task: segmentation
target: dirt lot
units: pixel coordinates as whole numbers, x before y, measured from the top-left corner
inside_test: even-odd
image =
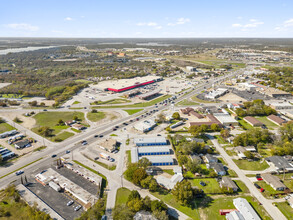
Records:
[[[24,122],[21,123],[22,126],[26,128],[31,129],[34,127],[36,122],[34,118],[32,117],[27,117],[22,114],[23,113],[11,112],[4,112],[0,114],[2,115],[1,116],[5,117],[3,118],[9,118],[7,119],[14,120],[16,116],[17,117]]]
[[[246,99],[242,98],[239,96],[235,94],[230,92],[231,93],[228,93],[223,96],[218,98],[218,100],[220,100],[224,102],[230,102],[228,103],[234,102],[239,103],[240,101],[244,102],[248,101]]]

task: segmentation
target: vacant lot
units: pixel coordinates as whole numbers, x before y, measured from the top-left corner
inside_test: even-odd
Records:
[[[124,188],[120,188],[117,190],[116,199],[115,205],[119,205],[126,204],[127,200],[128,200],[128,196],[129,196],[131,192],[129,189],[122,187]]]
[[[90,121],[95,122],[99,121],[105,118],[106,116],[107,115],[103,112],[101,112],[93,113],[91,112],[87,114],[87,117]]]
[[[124,111],[128,113],[130,115],[132,115],[138,112],[144,110],[142,109],[124,109]]]
[[[233,160],[237,166],[241,169],[245,170],[249,170],[258,171],[267,169],[270,166],[264,161],[262,162],[258,161],[254,161],[250,162],[246,160],[239,160],[233,159]]]
[[[221,193],[221,189],[219,185],[219,184],[215,178],[204,178],[202,179],[195,179],[191,180],[192,185],[198,187],[198,188],[203,190],[206,194]],[[203,182],[207,185],[205,186],[200,185],[200,182]]]
[[[0,133],[1,133],[8,131],[16,129],[10,125],[6,123],[1,123],[0,126]]]
[[[178,106],[188,106],[195,105],[199,105],[199,103],[195,102],[192,101],[188,99],[185,99],[181,101],[177,104],[175,105]]]

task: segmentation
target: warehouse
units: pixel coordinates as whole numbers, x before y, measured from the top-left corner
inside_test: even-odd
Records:
[[[236,126],[238,125],[238,121],[236,120],[227,113],[214,113],[215,118],[222,124],[225,126]]]
[[[138,150],[138,156],[155,155],[165,155],[170,154],[170,150],[169,147],[139,147]]]
[[[156,137],[151,137],[135,138],[134,140],[134,144],[135,142],[136,146],[151,146],[162,145],[166,145],[168,144],[166,138],[162,137],[158,137],[154,136]]]
[[[266,118],[275,124],[280,126],[285,123],[286,123],[286,121],[278,116],[274,115],[271,115]]]
[[[249,116],[247,116],[243,118],[244,120],[245,121],[249,124],[254,127],[259,127],[264,125],[263,123],[253,117]]]
[[[288,102],[274,102],[276,103],[271,103],[270,106],[271,107],[276,110],[288,110],[293,109],[293,105]]]
[[[144,158],[147,158],[152,164],[152,166],[162,166],[173,165],[174,163],[173,158],[170,156],[147,156]]]
[[[139,98],[143,100],[151,99],[152,98],[156,96],[158,96],[158,95],[161,91],[161,89],[157,89],[157,90],[150,91],[146,93],[138,95],[138,99]]]

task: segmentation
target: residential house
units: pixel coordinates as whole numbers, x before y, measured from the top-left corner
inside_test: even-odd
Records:
[[[274,176],[270,174],[266,173],[264,174],[261,175],[261,176],[266,183],[270,185],[273,189],[280,191],[284,191],[287,188],[286,185],[283,184],[277,176]]]
[[[224,188],[231,189],[235,192],[237,192],[239,188],[238,187],[235,183],[230,177],[224,176],[223,176],[221,181],[219,183],[221,188],[226,187]]]

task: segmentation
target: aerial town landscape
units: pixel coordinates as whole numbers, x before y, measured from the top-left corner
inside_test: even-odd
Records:
[[[122,220],[165,220],[169,219],[246,220],[293,219],[293,38],[273,37],[221,37],[217,38],[181,37],[117,37],[42,37],[8,33],[0,36],[0,219],[81,220],[107,219]],[[157,30],[164,28],[155,23],[138,23],[137,27],[150,26]],[[166,26],[182,25],[191,21],[182,18]],[[22,30],[38,31],[21,23]],[[65,17],[65,23],[78,19]],[[283,27],[293,28],[292,18],[290,24]],[[250,20],[255,26],[262,23]]]

